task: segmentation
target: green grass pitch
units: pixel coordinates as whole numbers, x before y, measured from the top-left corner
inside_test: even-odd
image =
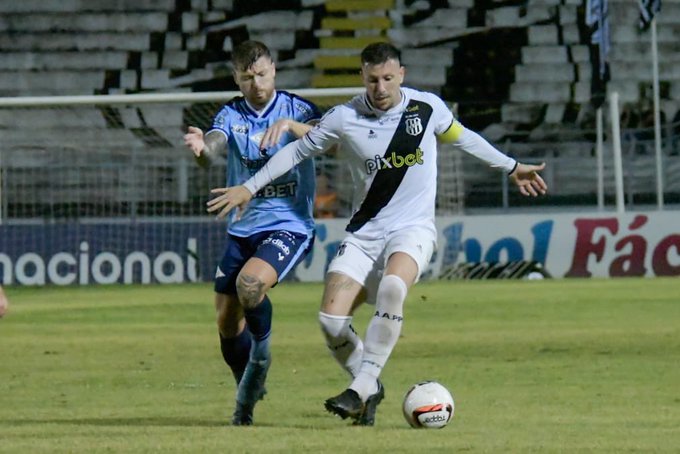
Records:
[[[322,285],[283,283],[270,293],[274,306],[273,362],[268,381],[269,394],[256,408],[254,427],[229,427],[234,395],[233,379],[221,359],[214,322],[211,285],[62,288],[7,288],[12,310],[0,323],[0,453],[187,452],[251,453],[274,452],[354,453],[401,452],[573,453],[678,452],[680,445],[680,280],[676,279],[642,279],[444,282],[421,283],[412,289],[406,303],[402,336],[383,374],[387,397],[378,410],[375,428],[358,428],[323,411],[323,401],[346,387],[349,381],[327,352],[316,321]],[[411,383],[427,379],[439,380],[452,391],[457,405],[453,421],[443,430],[410,429],[401,415],[401,398]],[[366,306],[354,318],[362,335],[371,312]]]

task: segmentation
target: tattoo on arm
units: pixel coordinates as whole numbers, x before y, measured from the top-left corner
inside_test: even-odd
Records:
[[[196,160],[200,167],[207,168],[215,161],[219,155],[226,157],[227,148],[226,145],[226,139],[223,134],[215,133],[204,135],[204,149],[200,156],[196,157]]]
[[[227,151],[226,143],[226,139],[224,135],[220,133],[210,133],[206,135],[204,140],[205,144],[204,153],[213,156],[217,154],[223,154],[223,156],[226,156],[226,149]]]

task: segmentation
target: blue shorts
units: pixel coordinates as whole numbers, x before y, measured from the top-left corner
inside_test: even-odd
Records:
[[[283,280],[288,272],[292,270],[307,254],[311,249],[315,238],[307,235],[288,231],[265,231],[247,237],[227,236],[227,243],[224,254],[216,271],[214,288],[216,293],[236,295],[236,278],[244,265],[251,257],[256,257],[267,262],[277,271],[278,281]]]

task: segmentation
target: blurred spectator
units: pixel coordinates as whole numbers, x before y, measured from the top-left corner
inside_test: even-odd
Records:
[[[680,110],[678,110],[674,116],[673,121],[671,127],[673,141],[672,144],[671,155],[676,155],[680,154]]]
[[[655,125],[654,116],[654,110],[650,101],[643,101],[641,108],[639,128],[636,133],[636,138],[638,141],[637,154],[650,154],[654,148],[653,142],[655,139],[655,134],[654,129]],[[660,110],[660,124],[663,126],[665,122],[665,113]]]
[[[629,104],[625,104],[622,110],[620,120],[620,126],[622,130],[629,129],[633,129],[637,128],[640,120],[638,113],[633,105]]]
[[[316,177],[317,186],[314,207],[314,217],[321,219],[334,218],[337,216],[338,206],[338,199],[337,192],[332,188],[329,177],[326,172],[322,172]]]
[[[630,104],[625,104],[622,109],[620,117],[620,128],[623,142],[629,143],[636,141],[636,129],[639,125],[639,115],[634,105]]]

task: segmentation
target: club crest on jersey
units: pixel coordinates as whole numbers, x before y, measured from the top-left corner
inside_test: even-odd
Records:
[[[420,117],[416,116],[414,117],[405,119],[405,129],[408,135],[416,136],[421,133],[423,129]]]
[[[421,165],[424,163],[423,158],[423,151],[419,146],[414,153],[407,154],[403,156],[393,152],[390,154],[383,156],[376,155],[374,158],[366,160],[365,163],[367,173],[370,174],[378,170],[387,169],[397,169],[404,166],[411,167],[415,165]]]

